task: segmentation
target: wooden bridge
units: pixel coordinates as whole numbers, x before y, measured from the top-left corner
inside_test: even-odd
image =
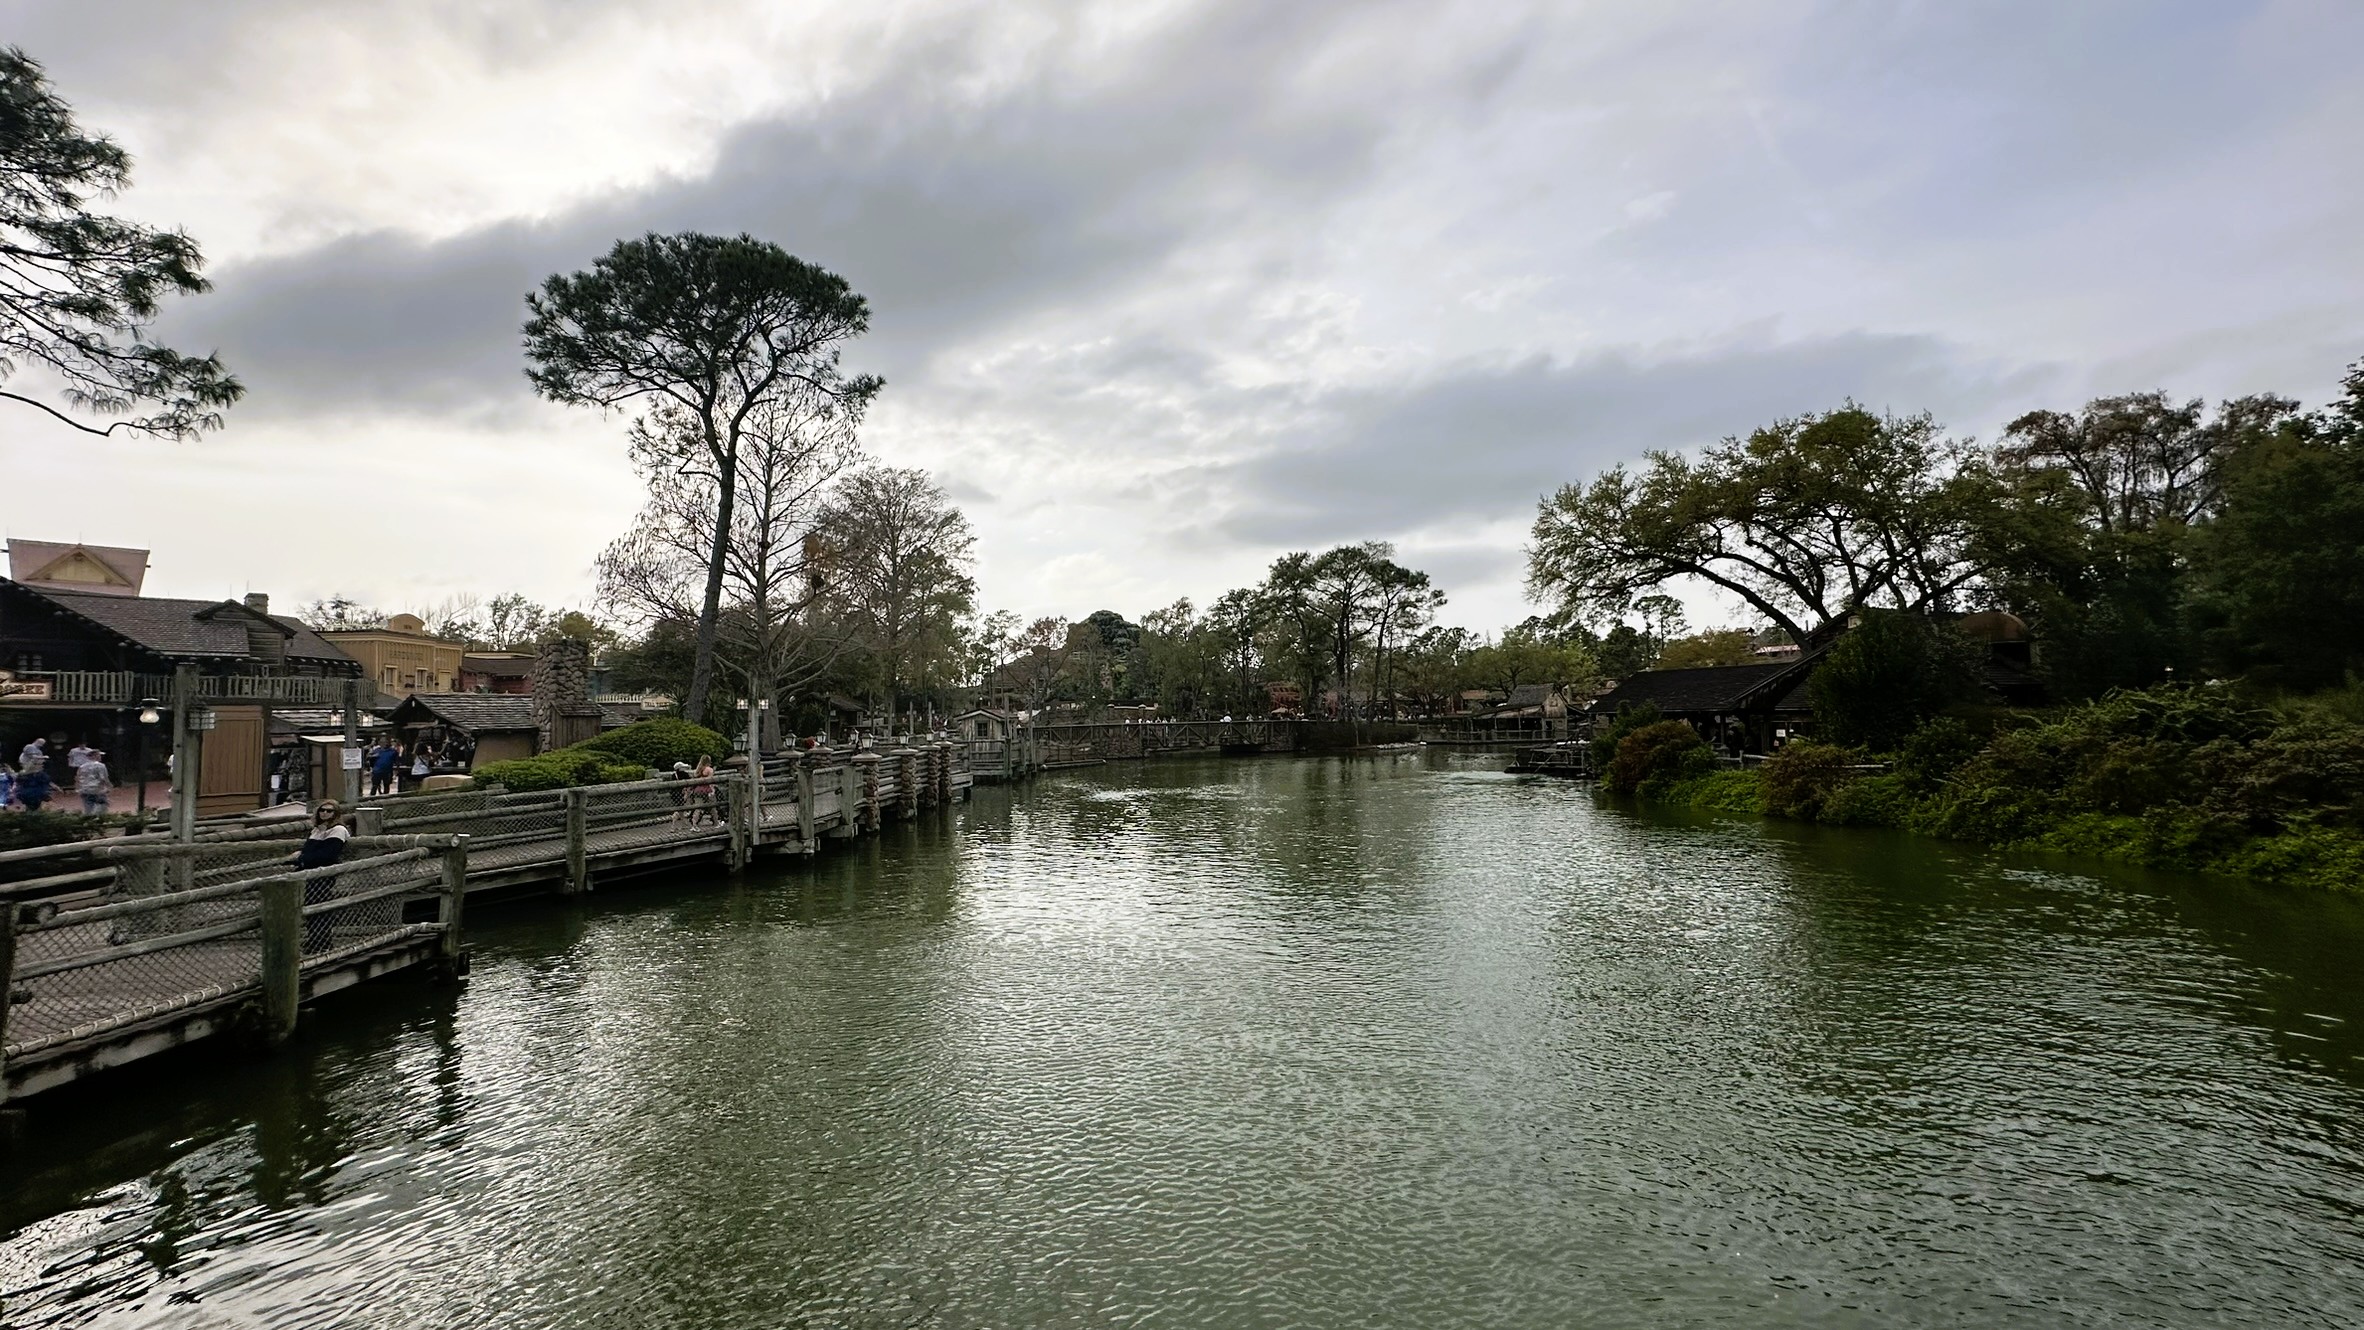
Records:
[[[1036,741],[1045,746],[1044,766],[1060,765],[1056,755],[1067,754],[1071,760],[1100,760],[1200,752],[1295,752],[1303,748],[1308,721],[1257,718],[1245,720],[1186,721],[1170,720],[1040,724],[1031,729]]]
[[[814,854],[825,840],[851,838],[965,799],[973,778],[962,746],[937,740],[848,753],[825,749],[767,757],[700,782],[657,780],[544,792],[479,791],[397,797],[357,808],[345,859],[333,868],[297,871],[289,867],[307,826],[302,818],[201,826],[191,840],[143,835],[0,853],[0,1101],[22,1097],[200,1039],[239,1031],[273,1044],[291,1034],[305,1001],[384,974],[426,966],[451,976],[465,971],[463,908],[471,895],[541,891],[575,894],[617,877],[680,863],[712,862],[738,869],[760,854]]]

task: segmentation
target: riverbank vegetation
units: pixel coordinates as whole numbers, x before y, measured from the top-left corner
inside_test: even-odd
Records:
[[[1621,715],[1596,752],[1610,788],[1650,798],[1845,825],[1886,826],[1998,846],[2047,849],[2320,886],[2364,885],[2364,420],[2364,362],[2335,401],[2314,412],[2272,395],[2225,402],[2214,413],[2152,393],[2094,401],[2079,413],[2035,412],[2014,421],[1996,446],[1944,440],[1929,419],[1877,416],[1854,406],[1778,424],[1689,458],[1654,454],[1639,477],[1617,468],[1544,502],[1530,551],[1530,586],[1567,616],[1617,616],[1675,584],[1704,582],[1730,592],[1815,652],[1808,687],[1815,725],[1755,767],[1732,770],[1684,723]],[[2003,609],[2026,623],[2045,706],[2005,708],[1985,685],[1983,648],[1950,630],[1961,611]]]

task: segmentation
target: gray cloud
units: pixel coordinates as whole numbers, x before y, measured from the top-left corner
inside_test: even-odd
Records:
[[[1423,529],[1449,529],[1526,513],[1540,495],[1649,449],[1695,447],[1778,418],[1854,400],[1877,409],[1932,412],[1974,429],[2006,402],[2029,399],[2059,381],[2050,367],[1987,365],[1932,337],[1862,334],[1782,343],[1758,339],[1654,356],[1618,352],[1562,361],[1538,357],[1512,363],[1458,365],[1416,384],[1321,393],[1306,403],[1315,424],[1250,459],[1200,469],[1186,481],[1229,509],[1211,529],[1190,533],[1257,545],[1397,537]]]
[[[330,12],[292,0],[111,6],[0,1],[0,15],[102,127],[120,117],[179,208],[219,207],[225,246],[214,295],[174,303],[165,337],[222,351],[252,386],[227,440],[298,437],[318,423],[367,422],[382,436],[530,447],[517,329],[526,290],[647,230],[752,231],[842,273],[873,300],[874,331],[849,357],[890,380],[870,434],[900,464],[927,463],[975,510],[996,602],[1034,613],[1204,594],[1279,549],[1374,537],[1401,540],[1496,620],[1515,609],[1516,529],[1543,492],[1654,447],[1686,447],[1850,398],[1987,433],[2018,410],[2155,385],[2207,396],[2273,388],[2317,399],[2364,343],[2364,178],[2346,171],[2364,91],[2349,72],[2364,8],[2327,3],[1726,4],[1673,12],[1618,5],[1211,1],[1162,10],[1031,1],[889,0],[784,38],[756,0],[678,0],[658,26],[636,6],[579,1]],[[675,87],[741,33],[779,89]],[[572,130],[563,150],[510,175],[514,146]],[[653,54],[609,84],[595,74],[639,43]],[[486,128],[480,145],[426,142],[455,123]],[[620,139],[612,175],[593,153],[605,135]]]
[[[437,241],[378,231],[222,269],[212,295],[172,309],[166,336],[220,349],[250,382],[249,416],[353,410],[480,414],[525,400],[517,335],[525,294],[551,272],[583,267],[622,236],[687,229],[758,234],[842,273],[872,301],[875,333],[856,355],[893,379],[917,371],[948,342],[1024,311],[1050,309],[1153,279],[1160,258],[1187,240],[1251,214],[1313,205],[1364,172],[1385,123],[1368,115],[1283,103],[1284,71],[1325,38],[1324,14],[1310,5],[1278,13],[1243,6],[1209,11],[1161,44],[1145,67],[1083,89],[1049,81],[980,106],[925,91],[957,82],[976,46],[962,26],[932,31],[895,61],[903,76],[832,101],[815,116],[745,125],[730,133],[711,172],[587,203],[545,221],[501,223]]]

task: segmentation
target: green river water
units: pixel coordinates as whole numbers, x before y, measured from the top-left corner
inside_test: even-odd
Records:
[[[0,1326],[2364,1326],[2364,912],[2354,900],[2010,859],[1924,840],[1615,807],[1576,786],[1414,755],[1113,765],[1058,775],[796,865],[475,912],[473,976],[458,990],[396,979],[322,1003],[294,1048],[274,1058],[196,1059],[35,1106],[26,1150],[0,1165]]]

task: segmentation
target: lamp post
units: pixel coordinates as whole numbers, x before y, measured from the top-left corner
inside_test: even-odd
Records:
[[[147,809],[146,793],[149,776],[148,759],[150,748],[150,737],[161,718],[158,699],[150,697],[142,700],[138,714],[137,747],[135,770],[138,783],[137,809],[143,823]]]

